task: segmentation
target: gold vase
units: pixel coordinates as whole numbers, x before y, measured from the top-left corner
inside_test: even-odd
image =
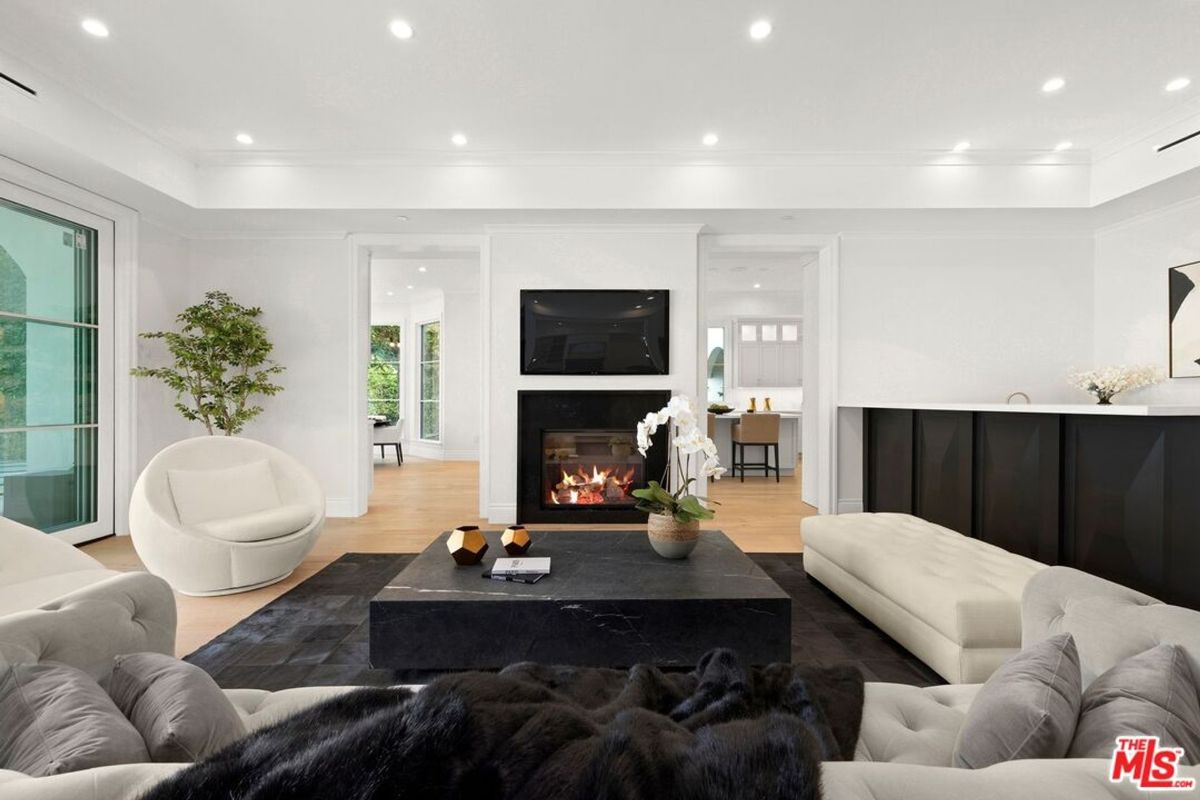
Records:
[[[657,554],[667,559],[684,559],[696,548],[700,535],[699,520],[695,519],[682,523],[670,515],[651,513],[648,518],[647,531],[650,544]]]

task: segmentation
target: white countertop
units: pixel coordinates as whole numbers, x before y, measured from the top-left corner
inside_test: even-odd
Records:
[[[802,416],[800,412],[782,411],[774,411],[768,412],[760,410],[759,414],[768,413],[778,414],[783,419],[798,419]],[[725,414],[716,414],[715,416],[718,421],[723,419],[736,420],[740,419],[742,415],[749,412],[733,411]]]
[[[841,408],[878,408],[883,409],[969,411],[1089,415],[1137,416],[1150,417],[1185,416],[1200,416],[1200,406],[1114,404],[1110,405],[1084,404],[962,403],[911,402],[907,403],[880,402],[840,403]]]

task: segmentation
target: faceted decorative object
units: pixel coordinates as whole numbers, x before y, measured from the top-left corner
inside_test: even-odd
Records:
[[[651,513],[648,517],[647,533],[651,545],[657,554],[668,559],[678,559],[687,558],[697,545],[700,537],[699,520],[694,518],[686,522],[679,522],[672,515]]]
[[[461,566],[478,564],[487,550],[488,545],[484,536],[477,526],[460,526],[453,531],[447,541],[447,547],[451,555],[457,564]]]
[[[531,544],[531,538],[527,530],[523,526],[517,525],[506,528],[501,537],[501,542],[507,554],[511,556],[518,556],[523,555],[528,552]]]

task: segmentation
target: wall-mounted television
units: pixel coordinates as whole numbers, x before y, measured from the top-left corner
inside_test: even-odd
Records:
[[[665,290],[521,290],[521,373],[529,375],[602,375],[669,374],[669,292]]]

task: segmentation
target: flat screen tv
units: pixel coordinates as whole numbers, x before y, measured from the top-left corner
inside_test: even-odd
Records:
[[[665,374],[669,373],[669,294],[667,290],[521,290],[521,373],[529,375],[610,375]]]

